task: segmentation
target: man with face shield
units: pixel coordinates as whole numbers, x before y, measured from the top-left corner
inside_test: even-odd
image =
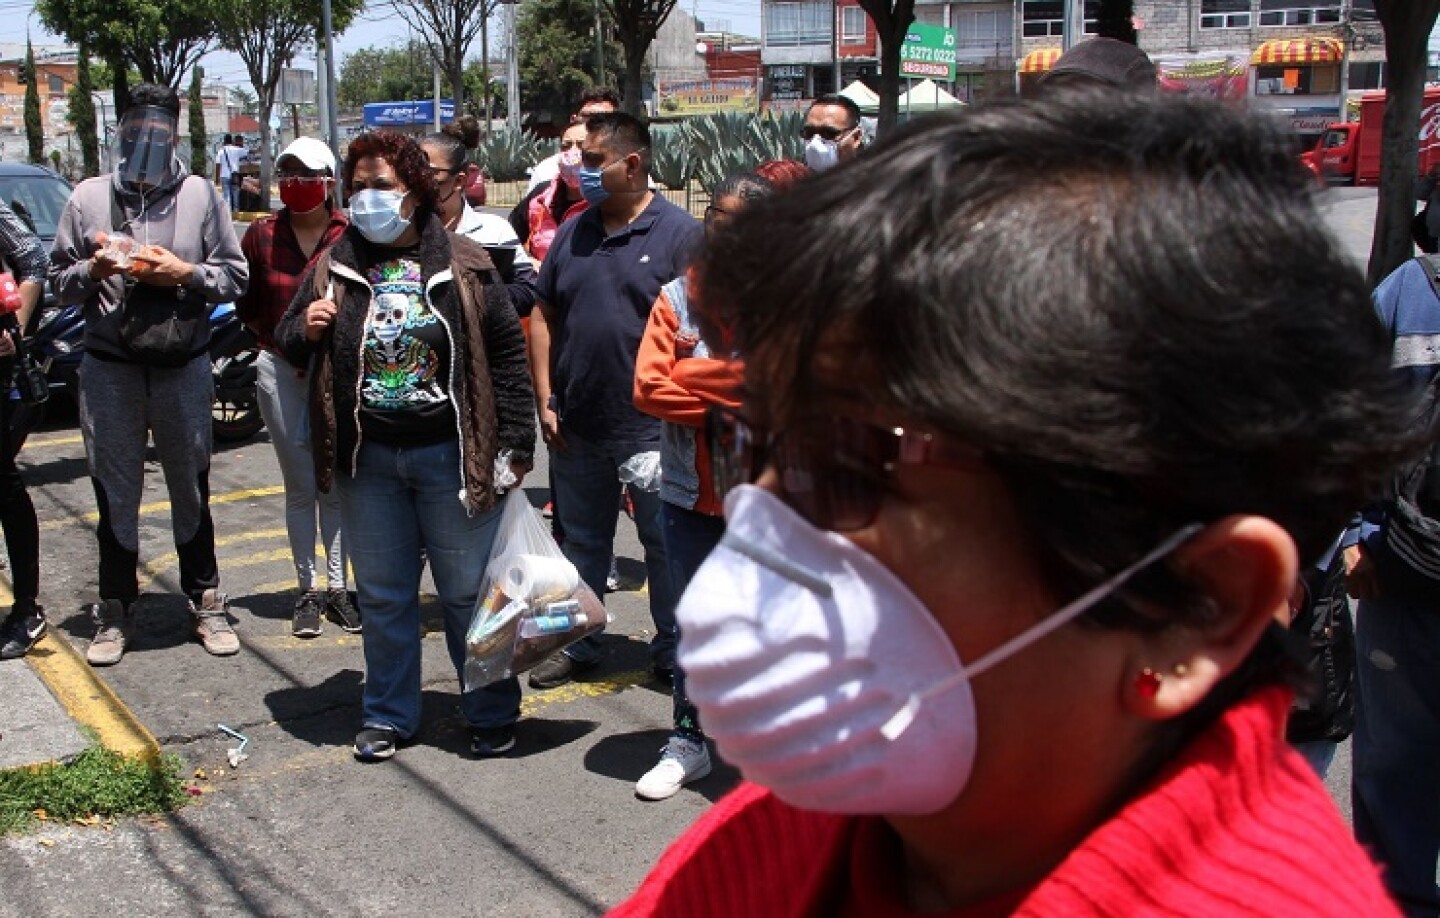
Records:
[[[213,382],[208,354],[210,305],[235,299],[245,291],[248,273],[225,203],[205,177],[189,175],[175,154],[180,100],[172,88],[145,83],[134,88],[118,129],[115,173],[83,181],[73,193],[60,220],[50,262],[49,280],[60,304],[84,303],[85,353],[79,376],[81,425],[99,513],[99,602],[92,608],[97,631],[86,656],[94,666],[118,663],[131,636],[139,545],[138,522],[147,442],[152,436],[169,492],[181,585],[190,600],[196,636],[211,654],[226,655],[239,651],[219,582],[208,502]]]

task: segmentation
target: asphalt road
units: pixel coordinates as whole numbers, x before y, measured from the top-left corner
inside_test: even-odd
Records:
[[[123,662],[101,674],[168,751],[181,755],[203,792],[193,804],[168,817],[122,821],[111,829],[48,825],[40,834],[0,840],[0,916],[65,916],[106,911],[118,915],[423,915],[568,916],[598,914],[631,892],[669,842],[738,778],[725,766],[669,801],[646,804],[633,797],[632,784],[656,759],[671,717],[668,689],[650,680],[644,645],[651,634],[638,541],[624,518],[618,545],[624,588],[608,600],[615,622],[605,639],[607,663],[585,681],[547,694],[526,690],[517,749],[505,760],[473,761],[455,704],[457,687],[434,618],[425,624],[425,719],[419,741],[385,764],[356,764],[348,747],[358,726],[363,664],[359,640],[329,625],[321,638],[303,642],[288,635],[293,582],[276,461],[263,433],[256,441],[216,453],[211,480],[221,572],[244,648],[236,658],[213,659],[188,637],[162,478],[150,462],[141,532],[144,591],[138,634]],[[60,632],[83,650],[92,628],[78,608],[95,598],[94,502],[73,411],[59,414],[28,445],[20,458],[41,518],[43,600]],[[1364,263],[1374,211],[1373,189],[1339,189],[1324,193],[1323,214],[1352,256]],[[1349,751],[1343,747],[1330,774],[1331,793],[1348,817]],[[248,735],[250,758],[232,770],[220,722]],[[526,491],[537,506],[545,502],[543,458]]]
[[[668,688],[650,680],[645,645],[651,634],[638,540],[626,519],[618,542],[623,589],[609,599],[616,621],[606,638],[607,664],[583,682],[544,694],[527,689],[517,749],[505,760],[472,761],[437,617],[425,622],[424,718],[420,740],[386,764],[355,763],[349,745],[358,726],[363,663],[359,638],[330,625],[319,639],[301,641],[288,634],[294,585],[275,456],[264,435],[253,442],[215,454],[211,482],[221,573],[244,649],[233,659],[211,658],[189,637],[159,465],[149,462],[142,527],[142,588],[137,635],[123,662],[101,674],[162,744],[206,775],[195,803],[166,819],[124,821],[111,831],[62,826],[0,844],[0,915],[75,915],[103,906],[118,914],[380,915],[385,914],[570,916],[600,913],[633,889],[670,840],[737,779],[723,768],[668,802],[646,804],[633,797],[633,782],[656,761],[671,716]],[[94,501],[72,412],[33,436],[22,459],[41,521],[43,600],[60,631],[81,649],[93,630],[78,608],[95,597]],[[249,759],[231,770],[225,752],[236,743],[216,729],[221,722],[249,736]],[[531,500],[544,504],[544,465],[529,478]]]

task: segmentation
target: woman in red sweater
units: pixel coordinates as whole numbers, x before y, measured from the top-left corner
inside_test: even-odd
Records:
[[[708,242],[697,289],[707,341],[746,357],[744,405],[712,417],[712,453],[725,497],[727,531],[681,599],[679,661],[708,736],[747,779],[673,846],[619,915],[734,916],[1393,914],[1373,865],[1355,844],[1319,782],[1281,735],[1297,672],[1281,627],[1300,560],[1317,558],[1351,512],[1415,447],[1363,278],[1323,229],[1304,176],[1267,125],[1204,102],[1073,94],[1037,101],[995,103],[913,125],[796,191],[754,203]]]

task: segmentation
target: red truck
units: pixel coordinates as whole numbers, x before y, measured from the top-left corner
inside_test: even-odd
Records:
[[[1368,92],[1362,96],[1359,122],[1337,122],[1329,125],[1313,149],[1302,155],[1303,163],[1323,180],[1347,184],[1378,185],[1380,169],[1382,124],[1387,96],[1383,91]],[[1429,86],[1425,89],[1419,123],[1419,174],[1423,175],[1434,165],[1440,165],[1440,86]]]

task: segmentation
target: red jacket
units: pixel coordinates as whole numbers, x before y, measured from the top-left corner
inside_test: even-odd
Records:
[[[1397,916],[1374,866],[1354,840],[1311,768],[1281,739],[1291,693],[1269,688],[1241,702],[1184,750],[1111,819],[1096,828],[1052,873],[1033,888],[931,918],[974,918],[1007,915],[1097,918],[1101,916]],[[882,819],[810,813],[788,806],[762,788],[744,783],[712,808],[667,851],[633,897],[610,913],[613,918],[657,918],[837,916],[841,918],[902,918],[911,914],[901,900],[897,873],[898,845]]]

